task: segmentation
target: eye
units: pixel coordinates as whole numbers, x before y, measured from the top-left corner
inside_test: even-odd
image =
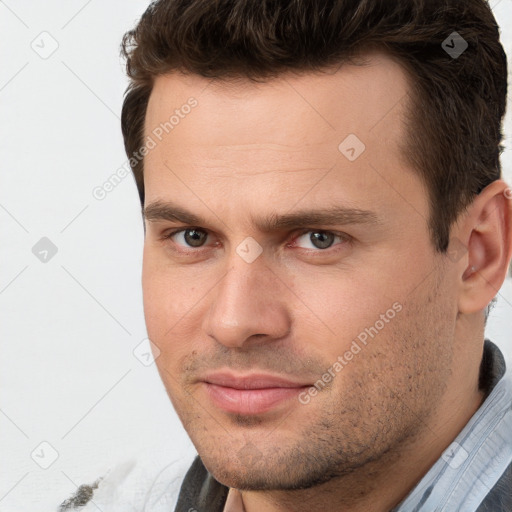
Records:
[[[348,237],[344,237],[328,231],[317,230],[315,231],[309,231],[304,233],[296,238],[293,243],[293,246],[299,246],[306,249],[328,249],[338,240],[343,242],[347,240]]]
[[[187,247],[199,247],[203,246],[207,238],[207,233],[203,230],[196,228],[186,228],[169,233],[165,238],[174,240],[178,244]]]

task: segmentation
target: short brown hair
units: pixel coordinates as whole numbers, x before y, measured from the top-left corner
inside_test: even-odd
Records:
[[[438,251],[446,252],[450,239],[450,228],[459,215],[487,185],[501,177],[502,121],[506,107],[507,83],[507,59],[499,38],[499,30],[490,6],[483,0],[286,0],[159,0],[151,3],[134,29],[123,35],[122,50],[130,80],[122,108],[122,129],[126,151],[135,177],[141,201],[144,205],[143,159],[130,158],[143,145],[145,114],[155,77],[175,70],[220,80],[245,78],[255,81],[264,81],[288,71],[304,71],[319,72],[348,61],[370,48],[381,49],[401,63],[411,79],[412,86],[407,111],[407,138],[402,149],[407,159],[426,185],[429,192],[430,217],[429,227],[433,244]],[[460,35],[468,47],[461,55],[455,56],[447,50]]]

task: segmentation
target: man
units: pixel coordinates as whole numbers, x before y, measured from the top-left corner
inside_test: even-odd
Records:
[[[122,125],[125,145],[139,190],[145,225],[143,284],[145,316],[149,337],[161,355],[155,360],[169,397],[199,454],[182,483],[176,511],[272,512],[283,511],[512,511],[512,383],[499,348],[483,336],[489,306],[504,281],[512,255],[512,193],[500,176],[501,125],[505,109],[507,64],[492,11],[484,0],[331,0],[255,2],[250,0],[160,0],[150,5],[135,29],[124,36],[123,48],[131,81],[123,106]]]

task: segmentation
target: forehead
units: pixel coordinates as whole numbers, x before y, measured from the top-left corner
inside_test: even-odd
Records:
[[[145,158],[145,176],[146,200],[165,199],[166,195],[187,195],[192,201],[191,187],[214,200],[215,193],[221,191],[226,202],[229,191],[238,194],[243,185],[247,208],[251,202],[251,189],[257,196],[265,188],[271,198],[292,206],[305,190],[311,201],[322,201],[337,190],[350,206],[361,207],[360,201],[374,201],[384,178],[389,183],[382,195],[396,200],[396,187],[419,186],[403,158],[401,148],[406,136],[403,114],[409,102],[409,83],[407,74],[395,60],[381,53],[367,54],[360,65],[344,64],[331,73],[287,73],[259,84],[244,79],[228,82],[191,75],[174,73],[156,78],[146,114],[145,136],[155,140],[155,145]],[[320,185],[313,185],[325,174]]]
[[[154,127],[169,120],[170,114],[184,106],[192,96],[198,100],[201,109],[194,109],[194,118],[199,112],[205,117],[212,115],[220,121],[210,128],[208,138],[204,142],[226,142],[227,128],[231,126],[239,143],[241,135],[243,142],[290,142],[287,133],[278,134],[272,128],[284,125],[294,129],[294,135],[306,134],[310,138],[321,137],[323,130],[345,132],[349,129],[362,135],[374,129],[384,121],[398,120],[407,103],[409,89],[408,76],[402,66],[392,57],[382,53],[374,52],[358,59],[358,65],[347,63],[324,73],[316,72],[286,72],[277,77],[258,83],[245,78],[223,79],[210,79],[195,75],[186,75],[176,72],[159,76],[155,80],[146,115],[146,133],[150,133]],[[237,128],[256,121],[250,134],[236,132]],[[297,126],[292,125],[298,118],[308,122]],[[176,126],[173,135],[178,131],[184,132],[186,128]],[[393,127],[400,130],[400,122]],[[222,134],[217,130],[222,127]]]

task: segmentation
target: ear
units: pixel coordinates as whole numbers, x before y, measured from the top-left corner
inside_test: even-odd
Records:
[[[460,313],[469,314],[484,310],[499,291],[507,275],[512,254],[512,189],[502,180],[497,180],[490,184],[480,193],[469,207],[461,226],[458,237],[467,248],[467,254],[459,261],[459,293],[458,308]]]

